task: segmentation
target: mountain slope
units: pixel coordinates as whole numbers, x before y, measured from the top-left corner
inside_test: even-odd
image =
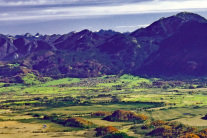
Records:
[[[75,50],[79,51],[83,51],[87,50],[91,48],[93,48],[102,43],[105,39],[103,36],[96,33],[94,33],[88,30],[83,30],[83,31],[70,35],[65,40],[61,41],[60,42],[55,44],[55,47],[58,49],[64,50],[68,49],[66,50],[77,51]]]
[[[193,21],[185,24],[181,27],[178,33],[164,40],[160,47],[159,51],[158,51],[150,56],[150,58],[145,61],[144,65],[139,69],[140,73],[142,73],[152,75],[169,75],[167,76],[180,74],[189,75],[207,75],[207,74],[205,70],[207,70],[207,61],[206,63],[207,57],[206,53],[207,51],[207,23],[201,23]]]
[[[170,76],[179,74],[190,75],[206,75],[205,71],[207,68],[206,62],[207,58],[206,54],[207,32],[206,26],[207,20],[198,14],[183,12],[176,15],[161,19],[152,23],[149,27],[138,29],[131,33],[121,33],[110,30],[101,30],[97,32],[93,32],[88,30],[83,30],[79,32],[72,32],[62,35],[42,35],[38,33],[34,36],[28,33],[24,35],[10,36],[12,35],[0,35],[0,60],[8,61],[4,63],[20,64],[21,67],[25,67],[31,70],[36,70],[42,75],[56,77],[66,76],[81,77],[92,77],[101,76],[105,74],[118,74],[119,72],[135,74],[162,75]]]
[[[207,20],[203,17],[197,14],[186,12],[181,12],[176,15],[165,18],[161,18],[160,20],[156,21],[149,26],[148,27],[139,29],[131,33],[130,35],[136,37],[136,38],[143,37],[156,37],[154,38],[161,37],[166,37],[175,33],[179,30],[180,26],[181,26],[187,22],[192,21],[194,21],[202,23],[207,23]]]
[[[15,47],[11,39],[10,39],[3,35],[0,35],[0,59],[2,59],[6,56],[12,53],[17,50],[17,47]]]

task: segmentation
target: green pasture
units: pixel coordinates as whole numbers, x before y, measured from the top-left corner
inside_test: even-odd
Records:
[[[31,94],[62,94],[75,93],[80,90],[84,90],[87,91],[87,89],[94,89],[94,90],[98,89],[102,89],[105,87],[109,88],[115,86],[120,85],[124,85],[125,88],[130,88],[134,86],[139,86],[139,83],[145,82],[146,83],[151,83],[151,81],[149,79],[141,78],[130,75],[124,75],[120,77],[117,81],[109,83],[100,83],[96,85],[96,87],[71,87],[58,87],[58,85],[65,84],[78,83],[82,80],[78,78],[66,78],[55,80],[49,81],[45,83],[40,82],[34,75],[35,74],[28,74],[27,76],[23,77],[24,83],[27,85],[19,84],[10,84],[10,86],[4,87],[3,87],[5,83],[0,83],[0,93],[7,92],[12,92],[12,94],[24,95],[24,93]],[[113,77],[116,75],[112,75],[108,76],[105,76],[97,78],[98,79],[107,79],[111,77]],[[140,91],[140,89],[134,89],[134,91]]]
[[[119,109],[128,110],[136,110],[138,108],[146,108],[155,107],[155,104],[147,103],[119,103],[121,104],[114,103],[115,104],[111,103],[107,104],[97,104],[89,105],[77,106],[73,106],[57,108],[46,109],[46,110],[40,112],[38,111],[31,112],[34,113],[38,113],[47,114],[49,115],[53,113],[59,114],[74,115],[85,114],[89,114],[93,112],[102,111],[107,111],[112,112]]]
[[[102,120],[102,118],[98,118],[88,117],[82,117],[86,120],[92,122],[95,124],[98,124],[100,126],[111,126],[118,127],[122,126],[129,125],[133,124],[133,122],[111,122],[106,120]]]
[[[170,120],[174,121],[180,119],[193,118],[197,118],[195,117],[200,116],[200,120],[201,118],[201,117],[205,116],[205,115],[207,112],[206,107],[207,109],[207,106],[199,107],[195,106],[191,106],[189,107],[177,108],[173,108],[157,110],[145,112],[143,113],[146,114],[146,115],[151,117],[151,119],[156,120],[165,120],[172,121]],[[203,120],[204,121],[206,122],[206,127],[207,125],[207,121]],[[196,125],[197,124],[193,125],[196,126]]]
[[[69,84],[78,82],[81,80],[78,78],[64,78],[62,79],[54,80],[47,82],[44,84],[39,85],[39,87],[45,87],[54,85],[65,84]]]
[[[43,125],[47,126],[45,127],[45,131],[50,132],[65,132],[70,131],[68,132],[73,131],[81,130],[80,128],[70,127],[65,127],[62,125],[54,123],[48,120],[43,120],[34,118],[30,118],[28,119],[21,119],[17,120],[18,122],[23,123],[35,124],[39,124],[43,126]],[[42,129],[44,129],[43,127]]]
[[[123,101],[130,102],[135,102],[139,101],[140,102],[164,102],[168,104],[176,104],[174,105],[178,107],[194,105],[202,106],[207,105],[207,96],[200,94],[191,95],[187,94],[183,95],[178,95],[170,93],[168,94],[140,94],[134,95],[134,94],[126,96],[123,100]]]
[[[145,83],[150,84],[151,82],[151,80],[149,79],[143,78],[139,78],[141,77],[126,74],[122,75],[116,82],[105,83],[101,83],[96,86],[101,86],[110,87],[118,85],[127,85],[124,87],[129,88],[130,88],[134,86],[140,86],[140,83]]]

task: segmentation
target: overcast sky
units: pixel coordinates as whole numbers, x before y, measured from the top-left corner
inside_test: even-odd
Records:
[[[160,19],[161,17],[165,17],[173,15],[183,11],[185,11],[197,13],[207,18],[207,0],[0,0],[0,33],[5,34],[23,34],[27,32],[34,34],[38,32],[42,34],[52,34],[56,33],[62,34],[67,33],[73,31],[79,31],[84,29],[88,29],[94,31],[102,29],[112,29],[118,31],[124,32],[129,31],[133,31],[141,27],[145,27],[150,24],[154,21]]]

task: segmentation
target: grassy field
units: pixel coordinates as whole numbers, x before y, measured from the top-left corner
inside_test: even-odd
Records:
[[[88,131],[83,131],[77,128],[64,127],[61,125],[52,123],[48,121],[40,121],[36,119],[27,119],[29,120],[10,121],[6,121],[0,122],[0,136],[4,138],[28,138],[39,137],[43,138],[60,137],[80,137],[84,136],[84,133]],[[80,130],[79,134],[77,134],[77,131]],[[66,132],[63,131],[68,131]],[[45,126],[47,127],[44,127]]]
[[[130,122],[111,122],[104,120],[101,119],[103,118],[98,118],[88,117],[84,117],[84,119],[92,122],[101,126],[110,126],[119,127],[117,128],[124,126],[131,125],[134,123]]]
[[[154,120],[176,120],[182,118],[194,118],[196,116],[204,116],[206,113],[206,106],[202,107],[190,107],[180,108],[164,109],[152,111],[146,112],[144,113],[149,116]],[[207,124],[206,125],[207,127]]]
[[[124,83],[128,83],[127,84],[126,88],[131,88],[135,86],[139,86],[141,82],[142,83],[144,82],[148,84],[151,83],[152,83],[150,79],[142,78],[130,75],[124,74],[126,75],[121,76],[116,82],[113,82],[100,84],[96,85],[99,86],[111,87],[117,85],[123,85]]]
[[[47,82],[44,84],[38,85],[41,87],[45,87],[55,85],[64,84],[68,84],[75,83],[80,81],[80,79],[76,78],[62,78],[64,79],[55,80]]]
[[[165,94],[161,94],[163,95],[157,94],[142,94],[132,95],[134,94],[127,96],[129,97],[124,98],[123,100],[127,102],[127,101],[134,102],[138,101],[143,102],[164,102],[168,104],[176,104],[173,106],[180,107],[192,105],[196,105],[200,106],[207,105],[207,96],[201,95],[202,94],[196,95],[186,95],[188,94],[182,95],[175,95],[171,93],[167,94],[169,95]]]
[[[0,132],[0,137],[10,138],[17,137],[40,137],[44,138],[59,137],[69,137],[73,138],[84,137],[94,137],[95,133],[93,128],[87,129],[83,129],[76,127],[66,127],[50,120],[44,120],[42,119],[44,115],[56,115],[60,117],[80,117],[99,126],[105,126],[109,125],[118,128],[120,132],[125,132],[132,136],[143,137],[143,134],[135,134],[130,128],[134,125],[133,122],[114,122],[102,120],[103,117],[91,117],[90,114],[99,111],[103,111],[112,112],[119,109],[140,113],[149,117],[149,121],[157,120],[178,121],[188,125],[200,128],[207,128],[207,121],[202,119],[207,113],[207,87],[189,89],[187,84],[170,87],[172,82],[162,80],[163,86],[154,86],[152,82],[161,80],[157,78],[141,78],[137,76],[127,75],[126,74],[121,76],[111,75],[95,78],[85,78],[81,79],[77,78],[64,78],[56,80],[51,80],[44,82],[29,80],[29,77],[36,78],[33,76],[27,76],[25,79],[29,84],[0,83]],[[199,86],[197,80],[194,85],[193,79],[191,85],[195,87]],[[34,114],[40,115],[39,118],[34,116]],[[144,124],[136,124],[140,126]],[[47,126],[43,128],[44,124]]]
[[[136,110],[138,108],[147,108],[154,107],[154,104],[152,104],[146,103],[148,104],[140,103],[130,103],[116,104],[109,103],[111,104],[96,104],[92,105],[78,106],[71,106],[67,107],[57,108],[48,109],[44,111],[35,111],[34,113],[50,114],[54,113],[59,114],[74,115],[85,114],[89,114],[93,112],[102,111],[107,111],[111,112],[119,109],[128,110]]]

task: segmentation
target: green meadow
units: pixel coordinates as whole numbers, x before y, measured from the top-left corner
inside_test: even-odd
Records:
[[[138,76],[134,76],[126,74],[121,76],[112,75],[108,75],[96,78],[61,78],[59,79],[45,78],[45,81],[40,81],[34,76],[30,74],[30,76],[26,76],[23,83],[0,83],[0,125],[1,127],[0,136],[11,137],[17,133],[21,133],[26,137],[31,137],[35,136],[44,137],[68,137],[95,137],[95,128],[82,128],[64,125],[60,123],[62,118],[69,119],[67,118],[76,117],[81,118],[98,126],[111,126],[115,127],[121,132],[123,132],[130,136],[140,137],[144,137],[144,130],[141,130],[139,126],[141,126],[149,122],[157,120],[173,121],[177,121],[192,127],[200,128],[207,128],[207,121],[202,119],[207,113],[207,88],[202,81],[197,80],[196,82],[192,79],[190,86],[188,81],[183,80],[178,82],[177,80],[164,80],[160,78],[143,78]],[[131,111],[136,114],[142,114],[148,117],[148,120],[139,124],[135,124],[135,122],[125,121],[113,121],[103,120],[104,117],[94,117],[90,115],[99,111],[112,113],[117,110]],[[44,120],[44,116],[48,116],[53,119]],[[43,124],[48,127],[43,128]],[[136,132],[132,128],[137,128]]]

